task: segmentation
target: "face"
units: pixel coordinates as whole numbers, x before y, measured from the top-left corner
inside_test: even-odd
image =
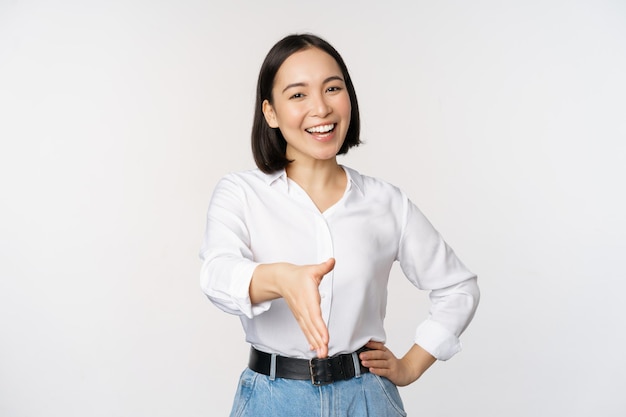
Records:
[[[287,143],[286,157],[297,162],[334,160],[344,141],[350,124],[351,104],[341,70],[335,60],[325,52],[316,48],[309,48],[295,53],[285,60],[276,74],[272,91],[273,104],[266,100],[263,104],[263,112],[270,127],[279,128]]]

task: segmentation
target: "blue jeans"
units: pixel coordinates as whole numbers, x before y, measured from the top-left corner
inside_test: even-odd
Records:
[[[309,381],[295,380],[279,378],[272,379],[268,376],[246,369],[241,375],[230,417],[391,417],[406,416],[401,399],[396,386],[387,379],[370,373],[366,373],[352,379],[321,386],[315,386]]]

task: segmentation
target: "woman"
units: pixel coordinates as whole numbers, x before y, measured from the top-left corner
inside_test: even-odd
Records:
[[[405,415],[397,387],[415,382],[437,359],[447,360],[460,350],[459,336],[472,319],[480,296],[475,277],[461,262],[415,205],[396,186],[361,174],[337,163],[337,155],[359,144],[359,112],[355,91],[343,59],[329,43],[312,34],[286,36],[270,50],[260,70],[251,145],[258,169],[226,175],[215,188],[208,212],[206,232],[201,253],[203,261],[201,280],[203,291],[222,310],[240,316],[251,350],[248,366],[242,373],[231,416],[388,416]],[[418,327],[412,348],[400,359],[385,347],[384,321],[389,271],[397,260],[406,276],[418,289],[429,290],[432,303],[429,317]]]

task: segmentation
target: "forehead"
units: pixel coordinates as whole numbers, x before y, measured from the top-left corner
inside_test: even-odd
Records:
[[[274,86],[277,87],[297,82],[310,83],[317,81],[324,80],[331,76],[339,76],[343,78],[341,69],[333,57],[321,49],[315,48],[308,48],[294,53],[286,59],[280,67],[275,77]]]

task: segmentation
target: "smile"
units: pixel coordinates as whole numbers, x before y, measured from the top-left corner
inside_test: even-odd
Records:
[[[329,124],[325,125],[317,126],[305,129],[308,133],[320,133],[322,134],[331,132],[335,128],[335,124]]]

